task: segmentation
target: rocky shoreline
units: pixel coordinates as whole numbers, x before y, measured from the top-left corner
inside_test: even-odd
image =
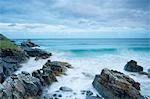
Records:
[[[20,64],[24,63],[29,60],[30,57],[35,57],[36,62],[40,59],[49,59],[52,55],[52,53],[39,49],[39,45],[38,45],[34,43],[30,40],[23,42],[18,46],[13,42],[1,34],[0,35],[0,39],[3,40],[7,40],[7,43],[11,43],[11,45],[15,46],[15,48],[9,47],[3,48],[2,46],[0,49],[0,99],[44,99],[58,99],[62,97],[62,95],[60,94],[53,94],[52,96],[48,95],[47,97],[41,97],[44,88],[51,85],[53,82],[57,82],[57,78],[56,77],[61,75],[65,75],[67,70],[73,68],[70,64],[66,62],[56,61],[47,60],[47,61],[43,66],[42,68],[34,71],[31,74],[27,72],[23,71],[21,73],[17,74],[13,73],[23,66]],[[103,96],[106,99],[148,99],[140,93],[140,83],[135,81],[130,77],[127,75],[115,70],[110,70],[106,68],[104,68],[101,72],[101,73],[97,75],[96,74],[92,84],[93,86],[102,97],[98,96],[100,95],[95,96],[90,90],[82,90],[81,93],[86,95],[86,99],[102,99]],[[150,70],[147,71],[149,72],[144,72],[142,66],[137,65],[137,61],[131,60],[124,66],[124,70],[128,72],[134,72],[142,75],[146,75],[149,79],[150,77]],[[63,86],[59,88],[59,91],[70,92],[74,91],[72,90],[73,89]],[[88,74],[84,73],[82,74],[88,76]]]

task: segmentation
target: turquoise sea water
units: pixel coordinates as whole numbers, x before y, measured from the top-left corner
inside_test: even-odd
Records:
[[[58,77],[58,83],[54,83],[50,88],[47,88],[46,94],[49,93],[53,93],[57,90],[58,90],[60,86],[67,86],[73,89],[77,94],[78,95],[72,95],[72,97],[70,98],[66,98],[71,94],[67,93],[62,93],[64,99],[74,99],[76,97],[80,99],[85,99],[85,96],[81,95],[80,96],[80,91],[83,90],[90,90],[96,93],[91,84],[94,78],[95,74],[100,74],[101,70],[104,68],[114,69],[122,72],[128,75],[134,79],[136,81],[140,82],[141,84],[141,92],[143,95],[150,96],[150,79],[147,78],[147,76],[136,74],[138,73],[133,73],[127,72],[123,69],[125,64],[132,59],[137,61],[139,65],[143,66],[145,71],[147,72],[147,69],[150,69],[150,39],[146,38],[122,38],[124,39],[118,38],[109,39],[99,38],[94,39],[92,38],[87,39],[83,39],[79,38],[81,39],[33,39],[32,41],[41,46],[39,48],[49,51],[53,53],[53,56],[49,59],[53,60],[66,61],[70,63],[75,68],[67,71],[67,76]],[[20,43],[25,40],[19,39],[18,40],[14,40],[18,43]],[[35,67],[32,69],[31,65],[29,71],[37,69]],[[29,65],[33,64],[34,61],[31,61],[32,63],[28,63]],[[37,64],[40,65],[41,61]],[[27,71],[29,70],[27,69],[23,69]]]
[[[128,51],[141,52],[149,53],[150,51],[150,39],[146,38],[122,38],[124,39],[118,38],[99,38],[100,39],[96,38],[97,39],[92,38],[87,39],[83,39],[79,38],[81,39],[33,39],[32,41],[38,44],[45,49],[51,51],[65,52],[69,52],[73,54],[71,55],[78,55],[76,56],[81,57],[85,55],[85,58],[88,55],[95,54],[93,55],[104,54],[117,54],[121,51],[124,50]],[[17,40],[18,43],[24,41],[22,40]]]

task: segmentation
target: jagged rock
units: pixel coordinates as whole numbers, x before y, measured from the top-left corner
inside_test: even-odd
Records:
[[[46,59],[50,57],[51,55],[52,57],[52,53],[47,52],[37,48],[23,47],[21,48],[24,49],[25,53],[26,51],[27,53],[30,57],[36,57],[36,61],[37,60],[41,58],[42,59]]]
[[[36,57],[35,61],[36,60],[41,59],[46,59],[50,57],[51,55],[52,57],[52,53],[47,52],[37,48],[32,48],[37,46],[39,46],[34,43],[30,41],[32,40],[28,40],[26,41],[21,43],[21,47],[26,53],[27,51],[27,54],[31,57]]]
[[[101,94],[104,98],[109,99],[141,99],[144,97],[140,94],[139,89],[140,91],[140,85],[139,83],[134,81],[133,79],[126,75],[120,72],[112,70],[110,70],[106,68],[104,69],[103,69],[100,75],[96,75],[94,80],[92,84],[93,84],[94,88],[99,92],[97,93]]]
[[[33,76],[39,79],[43,86],[49,85],[53,82],[57,81],[57,80],[53,73],[52,74],[52,70],[49,68],[42,68],[42,69],[34,71],[32,74],[32,76]]]
[[[63,86],[58,89],[65,92],[72,92],[73,90],[72,89],[68,87]]]
[[[29,57],[27,54],[27,53],[20,49],[21,50],[11,49],[0,49],[0,56],[2,59],[4,61],[8,63],[21,63],[26,61]]]
[[[29,39],[26,41],[21,43],[21,46],[28,47],[35,47],[40,46],[34,43]]]
[[[51,62],[49,59],[43,67],[50,68],[55,75],[58,76],[61,74],[64,74],[67,68],[69,67],[70,69],[71,65],[70,64],[66,62],[54,61]]]
[[[2,83],[7,76],[9,76],[19,68],[22,66],[20,64],[26,61],[29,57],[25,52],[21,50],[11,49],[0,49],[0,58],[1,56],[0,61],[0,83]]]
[[[0,99],[29,99],[29,97],[37,97],[41,95],[42,88],[42,84],[40,83],[39,79],[36,78],[31,76],[29,73],[25,72],[22,73],[17,75],[15,75],[15,74],[11,76],[12,77],[6,79],[3,84],[0,84]]]
[[[137,62],[133,60],[130,61],[126,64],[124,68],[126,71],[135,72],[139,72],[143,71],[143,67],[142,67],[138,65],[137,66]]]

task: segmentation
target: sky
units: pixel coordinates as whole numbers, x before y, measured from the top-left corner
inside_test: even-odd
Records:
[[[141,38],[150,37],[150,28],[149,30],[150,24],[150,0],[0,0],[0,33],[1,33],[11,38],[124,38],[128,37],[133,38]]]

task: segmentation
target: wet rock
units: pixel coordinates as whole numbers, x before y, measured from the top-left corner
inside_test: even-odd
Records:
[[[34,98],[39,96],[41,95],[42,87],[41,83],[40,83],[39,79],[36,78],[31,76],[31,75],[24,72],[24,73],[19,74],[17,75],[13,75],[13,78],[11,75],[11,77],[6,79],[3,84],[0,85],[0,99],[28,99],[32,97],[34,99]],[[15,80],[14,78],[15,76]]]
[[[124,68],[126,71],[135,72],[139,72],[143,71],[143,67],[138,65],[137,66],[137,62],[133,60],[130,61],[126,64]]]
[[[26,61],[29,57],[25,52],[20,49],[16,50],[18,49],[0,49],[0,58],[1,56],[0,61],[0,83],[2,83],[5,79],[5,78],[9,76],[21,67],[21,66],[20,64],[24,62],[26,62]]]
[[[93,92],[89,91],[86,91],[86,95],[91,96],[89,95],[93,95]]]
[[[92,96],[86,95],[86,99],[104,99],[102,97],[94,96]]]
[[[72,89],[68,87],[63,86],[58,89],[65,92],[72,92],[73,90]]]
[[[34,71],[32,74],[32,76],[33,76],[39,79],[43,86],[49,85],[53,82],[56,82],[57,80],[55,76],[50,68],[43,67],[42,69]]]
[[[60,95],[59,93],[58,97],[62,97],[61,93]]]
[[[31,57],[36,57],[35,61],[36,60],[41,59],[46,59],[50,57],[51,55],[52,57],[52,53],[47,52],[37,48],[23,47],[21,48],[24,49],[25,52]]]
[[[72,66],[70,64],[66,62],[54,61],[51,62],[49,59],[44,66],[44,67],[49,68],[50,68],[55,75],[58,76],[62,74],[65,74],[65,72],[69,66],[70,67]]]
[[[21,46],[28,47],[37,47],[38,46],[39,48],[39,45],[36,44],[31,41],[31,39],[29,39],[26,41],[21,43]]]
[[[112,70],[110,70],[106,68],[104,69],[103,69],[100,75],[96,75],[94,80],[92,84],[93,84],[94,87],[98,92],[100,94],[105,98],[122,99],[141,99],[144,97],[140,94],[139,89],[140,91],[140,85],[139,83],[134,81],[133,79],[126,75],[120,72]]]

